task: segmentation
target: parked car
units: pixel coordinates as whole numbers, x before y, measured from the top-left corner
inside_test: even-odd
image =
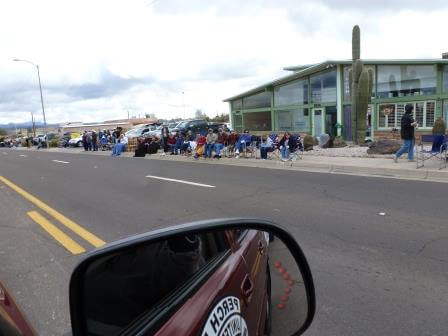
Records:
[[[208,122],[204,119],[197,119],[193,120],[188,120],[180,122],[175,128],[170,131],[173,132],[180,132],[185,135],[188,131],[192,131],[193,134],[206,134],[209,128],[213,129],[213,130],[224,127],[222,123],[210,123]]]
[[[69,146],[74,147],[81,147],[83,145],[82,136],[77,137],[79,138],[73,138],[68,141]]]
[[[172,123],[169,123],[167,126],[170,131],[177,127],[181,122],[176,122]]]
[[[140,128],[132,129],[126,132],[125,135],[129,138],[133,138],[143,136],[150,132],[151,128],[149,127],[145,127],[147,128]]]
[[[43,135],[37,135],[37,136],[33,138],[33,145],[37,145],[39,143],[39,139],[42,142],[44,142],[45,138],[45,135],[41,134]]]
[[[149,136],[154,136],[161,137],[161,131],[163,127],[163,125],[159,125],[161,126],[157,126],[154,130],[150,130],[147,134]]]

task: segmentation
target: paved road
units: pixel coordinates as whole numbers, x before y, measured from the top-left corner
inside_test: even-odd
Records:
[[[302,172],[201,164],[73,154],[0,150],[0,174],[107,242],[126,236],[164,226],[207,218],[246,216],[256,216],[271,219],[289,229],[304,249],[312,268],[316,286],[318,305],[316,318],[306,335],[446,335],[448,328],[448,255],[447,184]],[[67,289],[70,273],[79,256],[72,256],[63,249],[25,214],[36,207],[0,182],[0,278],[12,289],[36,328],[43,334],[61,334],[69,330]],[[148,175],[191,181],[217,187],[209,188],[149,178]],[[79,243],[88,251],[94,247],[80,239]]]

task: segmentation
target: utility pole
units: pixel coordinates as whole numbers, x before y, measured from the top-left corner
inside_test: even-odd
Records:
[[[34,135],[35,138],[36,136],[36,131],[35,122],[33,114],[33,112],[31,112],[31,116],[32,120],[31,119],[32,123],[32,131]]]
[[[185,92],[182,92],[182,96],[183,108],[184,119],[188,119],[186,118],[185,103],[185,97],[184,99],[185,95]]]

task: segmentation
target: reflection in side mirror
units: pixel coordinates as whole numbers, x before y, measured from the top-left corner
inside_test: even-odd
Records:
[[[78,265],[73,274],[70,285],[70,300],[73,335],[190,335],[287,335],[300,334],[309,326],[314,314],[314,289],[309,268],[300,249],[292,237],[282,229],[270,223],[232,220],[203,222],[138,236],[108,246],[93,253]]]

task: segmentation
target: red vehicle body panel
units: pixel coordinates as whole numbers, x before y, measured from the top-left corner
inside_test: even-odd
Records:
[[[22,312],[18,307],[15,302],[6,289],[6,288],[0,281],[0,335],[9,336],[23,335],[24,336],[33,336],[37,334],[31,326],[24,316]]]
[[[205,324],[215,304],[228,295],[236,297],[240,300],[241,313],[247,324],[249,335],[263,335],[266,310],[266,286],[267,244],[263,233],[256,231],[248,231],[240,243],[231,241],[231,254],[213,273],[210,277],[157,332],[156,336],[179,335],[191,336],[201,335]],[[242,292],[242,286],[247,274],[253,283],[254,289],[250,296],[245,297]],[[263,250],[259,250],[259,241],[264,241]]]

